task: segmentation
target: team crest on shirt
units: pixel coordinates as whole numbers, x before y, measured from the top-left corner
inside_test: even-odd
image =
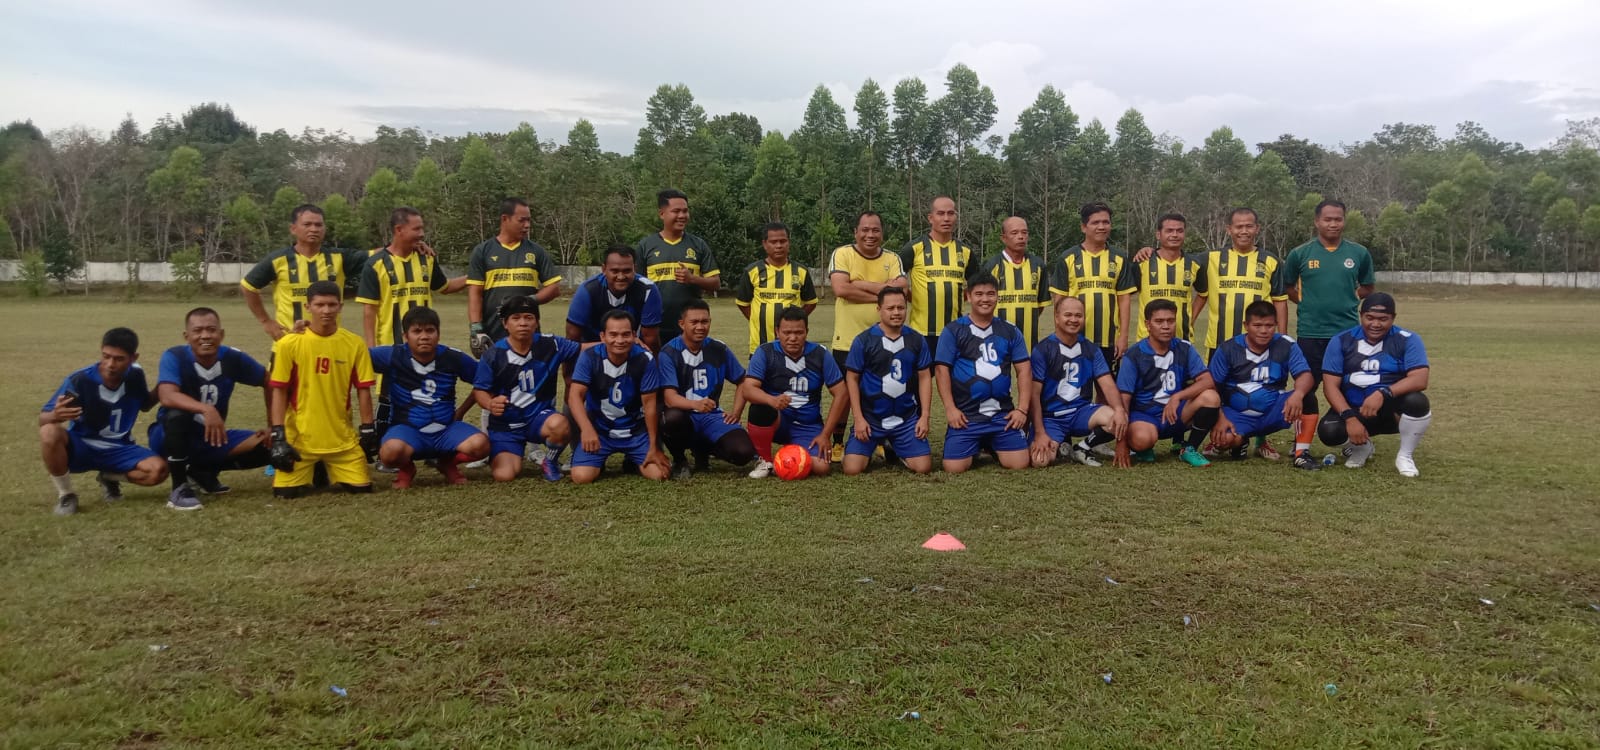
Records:
[[[1343,261],[1344,268],[1349,269],[1354,269],[1355,265],[1355,260],[1348,258]]]
[[[653,251],[651,257],[654,259],[660,259],[661,253],[658,249],[657,251]]]
[[[687,248],[685,254],[686,259],[691,261],[696,260],[696,254],[693,248]]]
[[[1259,276],[1265,276],[1267,273],[1267,264],[1264,262],[1258,262],[1256,265],[1256,274]]]
[[[493,261],[498,261],[498,255],[491,255],[490,260]]]
[[[534,257],[533,253],[529,252],[525,254],[524,262],[530,264],[534,264]]]

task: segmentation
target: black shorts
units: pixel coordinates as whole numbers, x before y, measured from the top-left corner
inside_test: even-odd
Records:
[[[1309,367],[1314,379],[1313,384],[1313,394],[1321,388],[1323,371],[1322,362],[1331,339],[1325,338],[1298,338],[1296,342]]]

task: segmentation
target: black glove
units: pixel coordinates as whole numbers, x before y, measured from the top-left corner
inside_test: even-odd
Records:
[[[370,423],[360,425],[358,429],[359,443],[369,462],[376,457],[378,451],[379,443],[377,432],[374,424]]]
[[[492,346],[493,342],[489,335],[485,333],[482,323],[471,323],[469,328],[470,332],[469,341],[469,346],[473,357],[481,359],[485,352]]]
[[[270,463],[275,470],[288,472],[293,470],[296,463],[302,459],[287,439],[284,426],[276,426],[271,428]]]

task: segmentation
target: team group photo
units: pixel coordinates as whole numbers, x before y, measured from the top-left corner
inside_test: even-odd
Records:
[[[257,4],[63,2],[12,8],[0,83],[0,431],[0,748],[1024,747],[1033,748],[1600,748],[1600,465],[1588,455],[1600,388],[1600,113],[1593,97],[1598,10],[1566,0],[1442,8],[1414,0],[1339,6],[998,4],[618,5]]]

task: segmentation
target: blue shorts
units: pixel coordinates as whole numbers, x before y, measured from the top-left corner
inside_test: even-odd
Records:
[[[691,421],[695,440],[697,444],[702,442],[707,445],[714,445],[729,433],[743,429],[739,423],[729,424],[725,422],[725,412],[719,409],[708,413],[690,413]]]
[[[1294,427],[1283,419],[1283,408],[1293,394],[1287,392],[1280,395],[1271,409],[1260,415],[1247,415],[1227,407],[1222,407],[1222,413],[1234,426],[1235,433],[1244,437],[1263,436]]]
[[[392,424],[383,436],[382,441],[399,440],[410,446],[413,450],[412,459],[442,458],[451,456],[462,443],[480,433],[477,428],[464,422],[456,421],[441,429],[427,434],[417,428],[406,424]]]
[[[961,429],[947,428],[942,458],[959,460],[975,457],[986,445],[997,452],[1025,451],[1030,448],[1025,429],[1006,429],[1006,414],[1002,413],[986,420],[969,418],[968,426]]]
[[[547,420],[558,413],[553,409],[544,409],[532,415],[527,423],[521,429],[505,431],[490,429],[489,434],[491,446],[490,457],[503,453],[512,453],[520,457],[526,453],[526,448],[529,443],[543,443],[542,430]]]
[[[804,424],[793,421],[786,410],[780,413],[779,423],[774,434],[773,445],[778,446],[796,444],[806,448],[811,455],[820,458],[823,454],[816,449],[812,442],[821,434],[822,424]]]
[[[1163,414],[1163,409],[1156,409],[1153,413],[1144,411],[1134,410],[1129,413],[1130,424],[1140,422],[1151,424],[1156,426],[1158,434],[1156,439],[1179,439],[1187,432],[1188,426],[1180,421],[1175,424],[1162,422]],[[1180,415],[1186,406],[1187,401],[1180,401],[1178,405],[1178,411]]]
[[[892,429],[884,429],[872,426],[869,441],[860,441],[852,430],[845,448],[846,455],[870,456],[876,447],[887,441],[895,453],[901,458],[914,458],[931,455],[931,447],[927,439],[915,437],[916,420],[909,420]]]
[[[1069,438],[1089,435],[1093,430],[1089,425],[1091,418],[1105,405],[1084,405],[1063,416],[1045,416],[1043,420],[1046,435],[1053,441],[1059,443],[1066,442]]]
[[[197,465],[222,464],[241,445],[255,436],[255,432],[248,430],[226,430],[226,443],[221,446],[214,446],[203,439],[204,427],[196,424],[195,436],[188,447],[187,457],[190,462]],[[148,429],[148,438],[150,449],[158,455],[164,456],[168,455],[165,444],[166,438],[163,425],[159,422],[153,422]]]
[[[69,430],[68,435],[69,473],[81,473],[91,471],[105,471],[115,473],[125,473],[135,468],[140,462],[157,454],[145,447],[129,442],[104,440],[99,438],[86,437]]]
[[[613,453],[623,453],[626,459],[636,465],[643,466],[651,447],[648,434],[642,431],[628,438],[612,438],[603,433],[599,436],[600,446],[598,451],[592,453],[583,449],[582,440],[574,441],[572,463],[574,467],[584,467],[601,468]]]

